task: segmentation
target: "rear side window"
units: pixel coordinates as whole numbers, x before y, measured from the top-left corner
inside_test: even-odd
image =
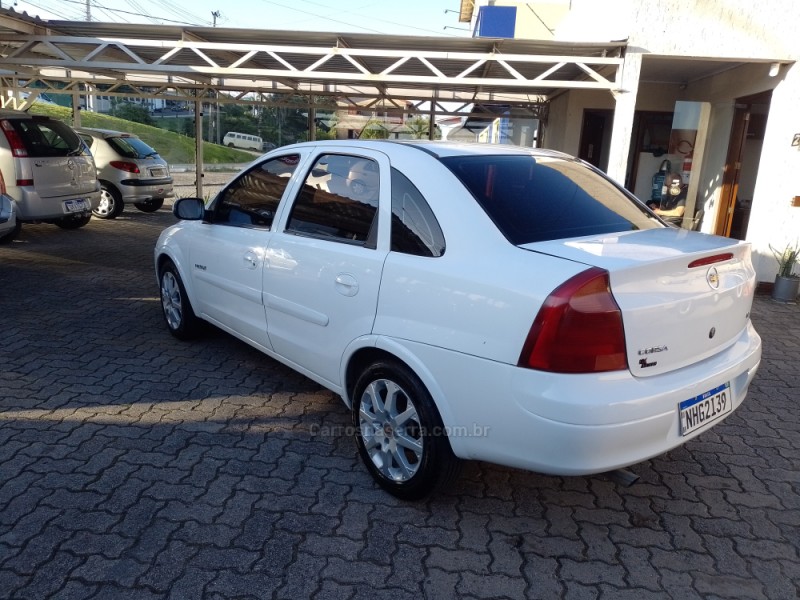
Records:
[[[620,190],[614,183],[577,161],[553,157],[513,156],[472,156],[468,157],[449,157],[440,159],[465,185],[508,240],[516,245],[549,240],[663,227],[645,208]]]
[[[299,155],[294,154],[272,159],[257,165],[237,178],[215,200],[213,223],[235,226],[270,228],[282,196],[299,161]]]
[[[131,137],[112,137],[106,139],[110,146],[119,154],[124,157],[135,159],[158,156],[156,150],[151,147],[140,139]]]
[[[73,156],[86,153],[85,147],[76,133],[62,122],[52,119],[37,119],[8,119],[12,125],[22,141],[29,157],[56,157]]]
[[[415,186],[401,173],[397,169],[392,169],[392,211],[391,234],[391,250],[408,254],[430,257],[438,257],[444,254],[445,246],[444,236],[438,222],[425,199]]]

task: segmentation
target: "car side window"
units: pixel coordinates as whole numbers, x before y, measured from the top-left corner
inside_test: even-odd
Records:
[[[286,227],[288,233],[349,243],[372,248],[376,248],[380,173],[378,163],[373,160],[349,155],[327,154],[319,157],[305,179],[295,202]]]
[[[399,171],[392,169],[392,211],[391,234],[391,250],[408,254],[430,257],[438,257],[444,254],[445,242],[443,233],[428,203],[416,187]]]
[[[298,154],[291,154],[268,160],[257,165],[241,175],[225,189],[215,202],[213,223],[235,226],[270,228],[281,199],[300,158]]]

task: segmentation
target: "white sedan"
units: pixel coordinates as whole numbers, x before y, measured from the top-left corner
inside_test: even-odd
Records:
[[[195,335],[201,320],[210,322],[337,393],[352,411],[355,439],[366,467],[381,486],[398,497],[415,500],[452,479],[461,459],[477,459],[551,474],[572,475],[598,473],[628,466],[670,450],[717,424],[742,403],[760,362],[761,342],[749,319],[756,281],[748,243],[671,228],[632,196],[591,166],[560,153],[511,147],[430,142],[308,142],[273,150],[250,165],[209,202],[184,197],[173,205],[180,222],[162,232],[155,249],[155,265],[167,327],[179,339]]]

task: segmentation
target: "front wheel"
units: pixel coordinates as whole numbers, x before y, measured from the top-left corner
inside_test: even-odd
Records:
[[[133,205],[138,209],[143,212],[149,213],[154,212],[158,210],[162,207],[164,203],[164,199],[157,199],[144,202],[138,202]]]
[[[161,269],[159,276],[162,311],[168,328],[171,334],[179,339],[185,340],[194,337],[199,330],[200,320],[196,317],[177,269],[172,262],[168,260]]]
[[[396,497],[407,500],[418,500],[457,477],[461,462],[452,452],[440,416],[428,391],[415,374],[407,366],[392,360],[375,362],[365,370],[358,380],[354,390],[353,420],[356,443],[361,457],[370,473],[380,486]]]
[[[80,228],[88,224],[92,217],[91,213],[84,215],[76,215],[65,217],[55,221],[55,224],[62,229],[71,230]]]

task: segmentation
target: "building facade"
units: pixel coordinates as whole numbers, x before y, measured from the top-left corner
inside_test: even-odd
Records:
[[[539,145],[576,155],[600,167],[643,200],[649,200],[658,177],[665,169],[682,174],[688,190],[684,227],[750,241],[759,282],[772,282],[778,266],[770,247],[781,248],[800,240],[800,184],[792,176],[800,171],[800,71],[800,38],[795,30],[800,20],[800,4],[794,0],[767,0],[759,4],[743,0],[552,0],[541,2],[518,2],[510,0],[463,0],[461,18],[471,21],[474,35],[582,43],[622,41],[626,44],[619,89],[609,92],[566,89],[549,97],[547,115],[539,135]]]

